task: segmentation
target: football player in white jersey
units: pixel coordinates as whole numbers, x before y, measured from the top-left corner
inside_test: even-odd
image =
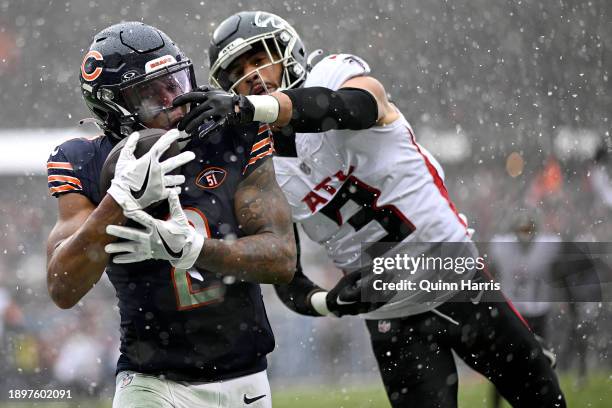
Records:
[[[535,212],[521,208],[515,215],[510,233],[498,234],[492,238],[489,250],[489,256],[490,270],[498,277],[505,292],[514,302],[517,309],[526,320],[541,343],[545,344],[547,336],[548,315],[552,305],[548,300],[552,298],[550,283],[553,279],[553,273],[562,253],[562,243],[560,237],[554,234],[538,231],[538,224]],[[492,407],[501,407],[501,400],[499,394],[493,389],[492,398]],[[521,302],[520,300],[530,300],[539,298],[546,300],[539,302]],[[554,362],[555,356],[551,352],[550,358]]]
[[[292,284],[277,287],[277,292],[286,305],[299,313],[313,316],[359,314],[365,318],[388,397],[393,407],[456,407],[458,382],[452,351],[492,381],[503,396],[515,406],[564,407],[565,402],[556,377],[536,340],[524,321],[511,305],[492,292],[445,290],[433,297],[424,290],[414,290],[408,295],[377,299],[363,297],[361,290],[371,283],[372,261],[382,255],[388,257],[436,253],[442,243],[457,243],[454,255],[474,250],[463,218],[459,215],[444,186],[442,169],[437,162],[416,140],[413,130],[402,114],[389,100],[382,84],[370,75],[369,65],[357,56],[346,54],[329,55],[313,66],[296,31],[282,18],[266,12],[240,12],[223,21],[215,31],[210,49],[210,83],[219,89],[204,88],[178,97],[174,105],[191,104],[191,110],[179,124],[178,129],[194,134],[210,118],[229,123],[265,122],[273,125],[277,178],[292,208],[294,221],[301,223],[308,237],[324,246],[335,265],[347,273],[329,293],[306,278],[299,267]],[[438,276],[446,281],[462,278],[479,282],[488,280],[482,273],[471,268],[463,274],[451,272]]]

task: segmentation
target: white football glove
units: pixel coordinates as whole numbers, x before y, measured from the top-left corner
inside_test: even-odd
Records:
[[[105,245],[105,252],[109,254],[123,253],[114,257],[113,262],[117,264],[139,262],[149,259],[157,259],[168,260],[175,267],[181,269],[190,269],[197,260],[204,242],[204,236],[196,232],[195,228],[189,224],[187,217],[181,207],[177,192],[172,190],[168,198],[171,217],[167,220],[156,219],[141,210],[127,213],[126,216],[145,226],[145,230],[117,225],[108,225],[106,229],[107,234],[128,240],[125,242],[118,242]]]
[[[167,174],[196,158],[192,151],[183,152],[160,163],[159,159],[175,140],[180,138],[179,130],[173,129],[164,134],[152,147],[149,152],[136,160],[134,153],[140,135],[136,131],[129,136],[120,154],[116,164],[115,174],[110,187],[107,191],[122,208],[126,212],[141,210],[158,201],[166,199],[172,190],[180,193],[180,187],[176,187],[185,182],[185,176]]]

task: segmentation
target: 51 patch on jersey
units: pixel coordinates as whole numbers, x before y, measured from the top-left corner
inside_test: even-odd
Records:
[[[227,171],[220,167],[212,166],[206,168],[197,175],[196,180],[196,186],[201,189],[213,189],[219,187],[225,180],[227,175]]]

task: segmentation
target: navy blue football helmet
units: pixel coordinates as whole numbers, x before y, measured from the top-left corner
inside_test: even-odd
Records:
[[[81,90],[87,106],[99,120],[98,124],[105,132],[118,139],[125,137],[134,131],[149,127],[171,129],[186,112],[187,107],[173,108],[172,101],[175,97],[196,88],[196,84],[193,66],[191,62],[165,33],[153,27],[140,22],[126,22],[111,26],[96,34],[92,43],[81,64],[80,75]]]

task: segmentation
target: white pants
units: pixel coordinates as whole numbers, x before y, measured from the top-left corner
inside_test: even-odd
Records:
[[[225,381],[208,383],[173,381],[131,371],[123,371],[116,376],[116,387],[112,408],[235,408],[239,407],[260,408],[272,408],[271,393],[266,371],[261,372]]]

